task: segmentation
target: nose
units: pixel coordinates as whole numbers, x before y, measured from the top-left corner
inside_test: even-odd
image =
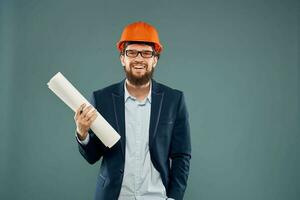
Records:
[[[144,59],[141,54],[141,52],[138,52],[138,55],[134,58],[137,60],[144,60]]]

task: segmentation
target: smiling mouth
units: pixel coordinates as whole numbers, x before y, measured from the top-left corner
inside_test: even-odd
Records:
[[[135,65],[131,68],[138,69],[146,69],[146,67],[141,65]]]
[[[145,67],[132,67],[135,69],[145,69]]]

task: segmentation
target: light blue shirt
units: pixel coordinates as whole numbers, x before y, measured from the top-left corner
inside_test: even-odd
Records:
[[[129,93],[126,86],[126,81],[124,87],[125,93],[124,97],[125,107],[125,127],[126,137],[125,164],[123,181],[119,198],[119,200],[166,200],[166,191],[159,173],[154,167],[150,159],[149,142],[149,131],[151,107],[151,85],[150,88],[150,92],[144,100],[140,101],[131,95]]]
[[[140,101],[131,95],[129,93],[126,86],[126,81],[124,87],[125,93],[124,97],[125,107],[125,122],[126,142],[124,175],[120,193],[119,200],[167,200],[166,191],[159,173],[153,165],[150,157],[149,144],[149,131],[151,107],[151,83],[150,86],[150,92],[144,100]],[[83,144],[87,144],[89,140],[89,136],[83,141],[78,141]],[[167,198],[171,200],[173,198]]]

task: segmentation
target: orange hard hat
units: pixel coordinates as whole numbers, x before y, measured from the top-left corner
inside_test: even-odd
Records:
[[[117,47],[120,52],[123,50],[124,46],[124,42],[149,42],[154,43],[154,47],[156,52],[160,53],[162,51],[163,47],[159,40],[159,38],[157,30],[151,25],[147,23],[140,21],[132,23],[126,26],[123,31],[120,39],[118,43],[117,42]]]

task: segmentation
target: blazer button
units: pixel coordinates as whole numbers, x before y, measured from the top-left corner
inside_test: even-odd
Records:
[[[124,170],[122,169],[120,169],[120,173],[123,174]]]

